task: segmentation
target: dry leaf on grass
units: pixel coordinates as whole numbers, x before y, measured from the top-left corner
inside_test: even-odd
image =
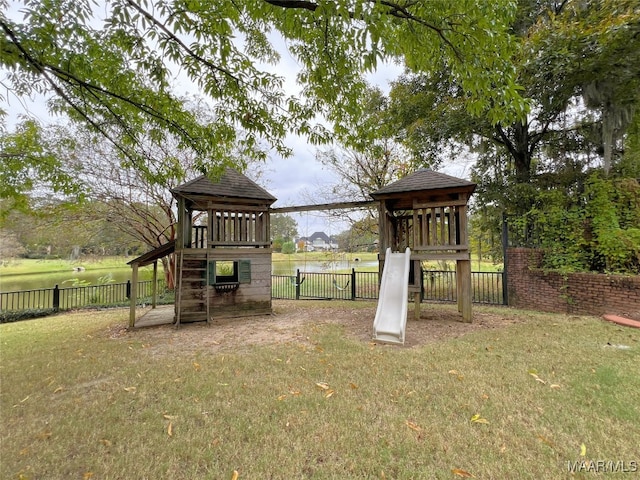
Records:
[[[453,474],[461,477],[470,478],[476,478],[472,474],[466,471],[459,469],[455,468],[451,470]]]
[[[422,430],[423,429],[414,422],[408,420],[404,422],[409,428],[417,432],[421,432]]]
[[[489,424],[489,421],[481,416],[480,414],[475,414],[471,417],[470,421],[473,423]]]

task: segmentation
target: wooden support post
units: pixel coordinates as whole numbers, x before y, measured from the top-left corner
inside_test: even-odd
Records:
[[[471,272],[471,264],[470,260],[460,260],[456,262],[457,284],[457,299],[458,309],[462,316],[464,322],[471,323],[472,321],[472,307]]]
[[[157,305],[157,283],[158,263],[156,259],[153,263],[153,267],[152,294],[152,309],[155,309]]]
[[[132,328],[135,326],[136,311],[138,279],[138,267],[137,263],[132,265],[133,269],[132,272],[131,287],[130,308],[130,312],[129,327]]]
[[[414,295],[414,320],[416,320],[420,319],[421,311],[421,293],[419,292],[415,292]]]

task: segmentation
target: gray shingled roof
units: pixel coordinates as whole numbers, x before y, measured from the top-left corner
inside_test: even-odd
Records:
[[[203,175],[195,179],[185,183],[173,189],[172,192],[185,196],[193,195],[218,197],[241,198],[260,200],[264,200],[273,203],[276,199],[270,193],[242,174],[230,168],[227,168],[217,183],[212,182],[207,176]]]
[[[376,196],[407,192],[430,190],[453,189],[458,188],[469,189],[473,190],[476,185],[472,182],[428,169],[420,169],[412,174],[388,185],[370,194],[375,200]]]

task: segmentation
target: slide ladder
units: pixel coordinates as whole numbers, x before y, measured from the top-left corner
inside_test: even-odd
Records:
[[[386,252],[377,308],[374,324],[374,340],[390,343],[404,344],[408,304],[408,287],[410,264],[410,249],[406,248],[405,252],[392,253],[389,247]]]

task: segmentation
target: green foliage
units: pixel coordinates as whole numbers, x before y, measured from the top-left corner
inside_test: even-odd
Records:
[[[563,191],[556,190],[542,191],[537,197],[535,205],[525,216],[526,223],[535,225],[535,233],[538,240],[538,246],[544,250],[544,267],[552,269],[566,271],[578,271],[588,269],[588,261],[585,250],[587,246],[584,236],[584,213],[580,205],[576,205],[573,199],[565,196]]]
[[[640,272],[640,187],[637,181],[626,179],[615,181],[610,180],[594,175],[588,181],[585,193],[587,197],[586,215],[590,223],[590,228],[592,236],[591,245],[594,257],[594,263],[603,270],[610,271],[625,271]]]
[[[0,324],[6,323],[10,323],[25,320],[43,317],[53,315],[58,312],[54,309],[26,309],[28,310],[12,311],[0,311]]]
[[[281,251],[284,241],[281,237],[280,237],[273,239],[272,244],[273,245],[271,245],[274,252],[281,252]]]
[[[521,93],[531,107],[527,117],[494,123],[488,115],[469,115],[469,98],[459,80],[448,75],[448,63],[435,64],[430,71],[404,76],[394,82],[390,95],[390,123],[397,127],[398,137],[409,149],[416,164],[437,167],[463,155],[474,154],[477,159],[472,177],[479,183],[477,195],[483,204],[494,203],[506,211],[522,215],[534,205],[535,192],[526,191],[528,183],[536,183],[538,177],[578,170],[585,171],[598,161],[614,170],[620,161],[622,143],[637,153],[638,119],[634,126],[631,122],[633,112],[640,110],[640,13],[636,0],[599,0],[588,2],[540,2],[533,0],[520,0],[511,26],[518,51],[510,59],[510,68],[515,71],[522,89]],[[633,176],[638,168],[637,155],[624,160],[626,176]]]
[[[640,274],[640,183],[634,179],[609,179],[602,176],[597,170],[587,178],[583,191],[573,196],[567,196],[565,191],[558,189],[552,189],[540,192],[536,198],[534,207],[518,221],[512,222],[512,228],[529,229],[534,239],[534,246],[544,249],[544,267],[564,271],[591,271]]]
[[[13,132],[0,131],[0,199],[7,199],[10,203],[11,208],[25,211],[32,207],[35,188],[40,188],[42,193],[49,192],[53,194],[74,195],[79,198],[81,191],[80,185],[76,182],[77,165],[65,160],[64,152],[73,148],[74,141],[62,127],[42,128],[35,120],[27,120],[17,124]],[[4,219],[10,210],[5,203],[1,211]]]
[[[1,13],[0,66],[9,72],[5,84],[16,96],[53,95],[49,105],[53,112],[63,113],[110,140],[127,163],[143,171],[151,158],[142,138],[149,135],[159,144],[174,136],[183,148],[194,152],[199,170],[220,173],[225,165],[238,165],[246,157],[265,159],[270,147],[284,155],[290,152],[284,141],[288,132],[304,135],[314,144],[329,140],[329,133],[315,118],[322,113],[333,122],[337,135],[347,133],[359,116],[361,94],[366,86],[362,75],[373,70],[383,61],[403,62],[412,72],[424,72],[443,63],[469,97],[467,108],[472,114],[486,116],[493,122],[522,117],[527,108],[515,82],[515,73],[509,62],[515,47],[507,29],[515,10],[513,0],[486,0],[470,2],[353,2],[349,0],[309,2],[282,2],[273,0],[209,1],[156,0],[149,2],[109,0],[99,5],[91,0],[56,0],[40,2],[24,1],[15,3],[14,14]],[[300,68],[297,78],[305,99],[288,94],[284,78],[274,71],[279,55],[275,46],[283,43]],[[202,92],[211,108],[212,121],[204,123],[185,107],[185,101],[175,86]]]
[[[292,254],[296,252],[295,242],[291,241],[287,241],[282,244],[281,253],[286,254]]]
[[[284,214],[272,214],[270,217],[270,227],[271,235],[275,242],[276,240],[280,240],[280,244],[284,241],[289,241],[299,234],[297,230],[298,226],[296,220],[291,216]]]

